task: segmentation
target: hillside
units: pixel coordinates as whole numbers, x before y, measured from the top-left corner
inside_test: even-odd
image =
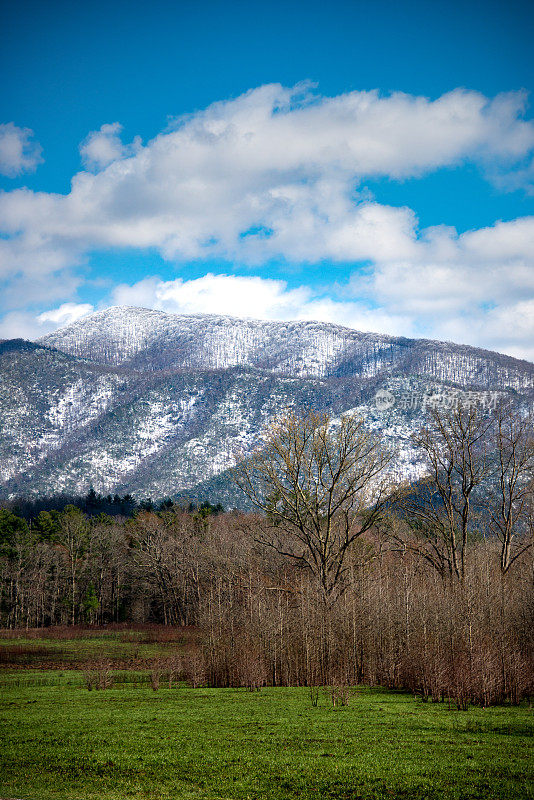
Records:
[[[444,392],[473,391],[486,403],[500,391],[526,400],[534,394],[534,365],[495,353],[449,343],[403,339],[367,333],[319,322],[266,322],[215,316],[181,316],[133,308],[113,308],[91,315],[32,344],[19,339],[0,343],[0,496],[84,491],[92,484],[98,491],[131,492],[140,497],[188,496],[239,504],[225,474],[238,454],[246,454],[261,441],[261,432],[282,409],[297,406],[324,409],[335,415],[354,409],[396,449],[396,475],[418,474],[418,459],[408,438],[423,420],[429,398]],[[374,401],[378,390],[390,392],[390,406],[383,408]]]

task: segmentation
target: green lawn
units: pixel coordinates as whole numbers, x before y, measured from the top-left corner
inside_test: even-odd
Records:
[[[529,760],[532,756],[533,712],[526,708],[471,709],[467,712],[449,711],[446,706],[418,703],[411,696],[378,690],[361,690],[347,707],[333,709],[327,697],[321,694],[318,707],[312,707],[307,689],[264,689],[259,692],[236,689],[161,688],[159,692],[129,684],[111,690],[87,692],[80,672],[55,672],[10,671],[2,676],[0,796],[39,800],[123,800],[133,798],[153,800],[253,798],[259,800],[406,798],[534,798]]]

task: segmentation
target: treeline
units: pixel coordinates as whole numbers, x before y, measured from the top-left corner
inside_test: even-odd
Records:
[[[116,494],[102,495],[92,488],[84,495],[58,494],[33,498],[19,497],[3,502],[3,507],[27,521],[36,521],[41,512],[61,512],[69,506],[74,506],[88,516],[96,516],[103,514],[114,517],[118,516],[130,518],[140,511],[160,511],[173,508],[176,504],[181,508],[186,508],[190,511],[199,510],[203,513],[220,513],[224,510],[222,504],[212,504],[207,501],[201,502],[191,501],[185,504],[181,502],[177,504],[170,498],[159,500],[153,500],[149,498],[138,500],[128,493],[123,496]]]
[[[185,569],[192,542],[198,547],[197,558],[202,558],[203,534],[222,513],[222,507],[205,502],[198,505],[191,503],[186,507],[164,502],[158,512],[138,507],[131,517],[114,517],[103,514],[90,516],[71,504],[61,510],[42,510],[28,521],[7,508],[0,508],[0,625],[9,628],[78,624],[105,624],[111,622],[162,622],[168,624],[195,625],[198,617],[188,598],[190,591],[180,590],[181,602],[177,598],[177,585]],[[176,552],[171,563],[170,554],[181,546],[182,562],[178,562]]]
[[[347,561],[344,588],[335,602],[327,603],[310,569],[263,544],[271,523],[263,516],[237,513],[209,514],[175,508],[159,511],[140,511],[130,519],[87,516],[74,506],[57,513],[43,512],[32,526],[5,509],[0,512],[1,548],[0,553],[1,625],[13,628],[53,625],[156,622],[201,628],[201,645],[188,666],[195,683],[215,686],[308,685],[348,686],[363,683],[408,689],[428,700],[452,699],[456,704],[514,702],[533,694],[534,611],[532,559],[527,551],[505,574],[500,568],[500,547],[497,540],[472,542],[467,548],[463,581],[439,573],[419,552],[399,547],[402,519],[393,528],[378,526],[359,537]]]

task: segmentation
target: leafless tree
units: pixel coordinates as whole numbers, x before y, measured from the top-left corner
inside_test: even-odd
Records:
[[[432,409],[429,424],[413,437],[414,443],[423,455],[427,473],[415,486],[404,487],[398,494],[399,505],[403,511],[404,523],[413,535],[408,538],[396,537],[406,548],[418,553],[444,576],[449,575],[463,580],[468,542],[478,520],[480,510],[475,502],[476,491],[491,474],[491,461],[488,452],[488,440],[492,422],[491,417],[477,406],[464,407],[460,405],[450,410]]]
[[[507,573],[513,563],[534,545],[534,441],[532,416],[515,412],[510,404],[502,404],[495,413],[495,445],[497,465],[495,478],[487,493],[486,504],[490,531],[497,537],[501,545],[501,556],[500,563],[503,574]]]
[[[63,553],[66,559],[70,591],[70,606],[71,624],[75,623],[76,619],[78,582],[80,575],[86,564],[87,556],[90,545],[91,528],[86,518],[76,506],[68,506],[61,516],[59,533],[57,539],[57,546]]]
[[[247,460],[240,463],[234,473],[236,483],[258,509],[266,513],[271,524],[264,529],[262,540],[281,554],[296,560],[311,571],[320,585],[324,601],[329,605],[343,593],[347,556],[355,540],[374,525],[382,513],[387,498],[387,485],[383,474],[390,459],[375,435],[366,429],[362,419],[348,415],[335,422],[327,415],[311,411],[300,414],[292,413],[273,425],[266,435],[264,447]]]

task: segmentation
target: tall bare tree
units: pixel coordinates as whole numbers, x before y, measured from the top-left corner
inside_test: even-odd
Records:
[[[384,450],[375,434],[366,429],[361,419],[349,414],[334,422],[328,415],[311,411],[300,414],[292,413],[273,425],[266,435],[264,447],[238,465],[234,473],[236,483],[257,508],[266,513],[270,523],[263,534],[263,541],[280,553],[298,561],[316,576],[325,602],[332,603],[343,593],[348,554],[355,540],[374,525],[383,511],[387,495],[384,471],[391,458]]]
[[[497,462],[496,474],[487,495],[487,510],[490,530],[498,539],[501,545],[501,570],[504,575],[519,557],[534,545],[534,440],[532,416],[515,411],[510,404],[503,404],[495,411],[495,433],[494,438]]]
[[[411,539],[402,541],[404,547],[418,553],[438,570],[443,577],[449,575],[462,580],[465,574],[467,546],[480,518],[480,506],[475,501],[476,491],[490,475],[492,467],[488,444],[492,418],[475,404],[464,408],[461,404],[450,410],[432,409],[429,424],[413,437],[414,443],[424,457],[426,476],[414,486],[406,487],[399,494],[399,505],[403,511],[404,525],[408,527],[413,535]]]
[[[70,623],[75,625],[78,606],[78,583],[81,573],[85,567],[90,543],[91,530],[88,520],[76,506],[67,506],[60,518],[59,531],[56,537],[57,546],[64,555],[66,561],[68,573],[70,601]]]

